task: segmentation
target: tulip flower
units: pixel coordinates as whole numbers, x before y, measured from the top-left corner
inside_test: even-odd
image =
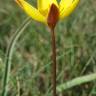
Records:
[[[79,2],[79,0],[61,0],[58,4],[57,0],[37,0],[37,8],[34,7],[27,2],[27,0],[26,1],[24,0],[15,0],[22,9],[33,19],[40,22],[47,24],[51,30],[52,42],[52,53],[53,51],[52,58],[53,62],[52,69],[53,76],[52,80],[53,86],[53,96],[56,96],[56,47],[55,36],[54,29],[58,21],[61,19],[61,20],[70,15],[74,10],[78,4]]]
[[[26,13],[35,20],[37,20],[37,21],[45,23],[49,25],[49,27],[54,28],[56,24],[59,19],[62,19],[66,17],[71,14],[77,5],[79,1],[80,0],[61,0],[59,4],[56,0],[37,0],[37,8],[34,7],[28,3],[24,0],[15,0]]]

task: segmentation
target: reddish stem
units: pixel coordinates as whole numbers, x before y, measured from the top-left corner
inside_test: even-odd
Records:
[[[56,47],[55,34],[54,29],[52,29],[51,32],[52,46],[52,63],[53,61],[52,66],[52,81],[53,87],[52,85],[53,92],[53,96],[56,96]]]

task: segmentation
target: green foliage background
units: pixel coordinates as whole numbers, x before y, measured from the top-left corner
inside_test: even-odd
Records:
[[[61,84],[73,78],[87,74],[91,73],[96,72],[96,1],[94,0],[81,0],[79,5],[75,11],[67,18],[59,22],[55,30],[56,31],[57,53],[57,67],[57,85]],[[30,25],[24,32],[16,45],[16,49],[13,56],[12,62],[11,75],[11,79],[9,83],[10,87],[8,91],[8,96],[50,96],[51,76],[51,41],[49,29],[43,24],[37,22],[33,20],[32,21]],[[18,6],[14,1],[15,0],[0,0],[0,95],[2,91],[2,84],[5,65],[6,64],[4,64],[6,51],[10,42],[11,38],[12,37],[14,33],[23,22],[27,16]],[[60,96],[96,96],[96,85],[95,81],[90,83],[81,85],[67,90],[58,95]],[[35,6],[36,4],[36,0],[29,0],[29,2]]]

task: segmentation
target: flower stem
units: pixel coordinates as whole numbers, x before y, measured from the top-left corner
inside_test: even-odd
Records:
[[[52,44],[52,62],[53,60],[52,69],[52,81],[53,87],[52,85],[53,92],[53,96],[56,96],[56,47],[55,34],[54,29],[52,29],[51,32],[51,36],[52,42],[51,40]]]

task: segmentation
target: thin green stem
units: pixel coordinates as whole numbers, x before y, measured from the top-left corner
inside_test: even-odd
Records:
[[[26,28],[30,23],[31,22],[29,18],[28,17],[16,32],[15,32],[10,43],[6,54],[5,63],[5,70],[3,83],[3,87],[2,96],[7,96],[8,90],[8,85],[10,74],[11,66],[11,62],[14,49],[14,47],[18,39]]]
[[[57,87],[57,91],[60,92],[61,92],[68,89],[79,85],[82,84],[90,82],[94,80],[96,80],[96,73],[92,73],[92,74],[79,77],[76,78],[65,83],[58,86]]]
[[[53,60],[52,69],[52,80],[53,88],[52,86],[53,90],[53,96],[56,96],[56,45],[55,34],[54,30],[55,29],[51,30],[51,34],[52,44],[52,62]]]

